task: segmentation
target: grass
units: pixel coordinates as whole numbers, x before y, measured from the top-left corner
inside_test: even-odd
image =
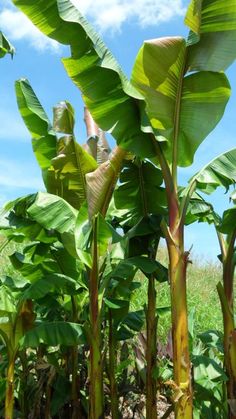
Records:
[[[188,267],[187,283],[188,295],[188,309],[189,313],[194,309],[194,328],[196,334],[211,329],[223,331],[222,317],[219,299],[216,288],[217,283],[221,280],[221,275],[222,273],[220,264],[199,260],[198,258],[194,257],[191,264]],[[147,290],[147,279],[142,274],[138,274],[137,279],[142,285],[134,293],[132,297],[131,306],[131,310],[137,310],[144,306],[146,302]],[[157,284],[157,307],[170,306],[170,300],[169,283]],[[158,328],[158,332],[159,338],[163,341],[165,341],[171,326],[171,317],[170,312],[159,319]],[[167,266],[168,263],[166,253],[162,248],[158,254],[158,260],[162,263]]]

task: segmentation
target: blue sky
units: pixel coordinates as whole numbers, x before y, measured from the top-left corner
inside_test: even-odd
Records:
[[[67,48],[61,46],[40,34],[25,17],[12,5],[10,0],[1,0],[0,11],[0,28],[9,38],[16,48],[16,55],[12,61],[8,56],[0,61],[0,143],[1,147],[0,160],[0,205],[9,200],[28,193],[43,189],[40,171],[35,161],[31,148],[31,142],[30,137],[18,113],[14,90],[14,81],[22,77],[28,78],[49,116],[52,115],[52,107],[61,100],[69,100],[75,108],[77,117],[76,132],[78,142],[85,142],[85,131],[83,121],[83,105],[80,97],[80,93],[67,76],[59,59],[69,55]],[[99,31],[128,76],[129,77],[135,57],[144,40],[166,36],[178,35],[187,36],[188,30],[183,23],[185,9],[188,2],[184,0],[71,0],[79,6]],[[234,147],[236,135],[235,117],[236,113],[236,80],[235,65],[227,72],[232,88],[232,95],[224,116],[221,122],[200,147],[195,156],[194,164],[186,169],[180,171],[180,180],[183,184],[199,169],[210,160],[222,152]],[[186,249],[190,248],[193,243],[193,253],[199,256],[216,260],[215,256],[218,252],[218,246],[213,228],[197,224],[187,228],[186,233]],[[220,191],[210,198],[220,213],[229,206],[228,196]]]

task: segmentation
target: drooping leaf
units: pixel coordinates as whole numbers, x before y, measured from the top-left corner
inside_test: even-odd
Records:
[[[17,242],[22,242],[25,240],[35,241],[39,241],[43,243],[52,243],[57,241],[57,237],[52,232],[45,229],[39,224],[30,218],[27,213],[27,208],[35,201],[36,195],[35,194],[22,197],[10,202],[8,202],[0,213],[0,228],[4,233],[4,234],[9,240],[13,240]]]
[[[218,156],[205,166],[195,175],[189,180],[191,186],[195,181],[196,185],[196,189],[203,191],[205,193],[209,194],[211,193],[220,186],[228,189],[230,185],[235,184],[236,180],[236,149],[232,149]]]
[[[50,346],[64,345],[67,346],[73,346],[86,343],[86,342],[82,326],[76,323],[62,322],[57,322],[47,323],[43,323],[37,326],[33,329],[26,333],[26,334],[21,341],[21,345],[24,347],[38,347],[41,343]]]
[[[22,276],[29,281],[33,282],[38,280],[44,276],[51,273],[52,274],[57,271],[57,266],[54,260],[49,257],[43,258],[43,260],[37,262],[32,259],[30,261],[25,255],[18,252],[13,253],[15,254],[10,255],[10,260],[15,270],[19,271]]]
[[[225,234],[229,234],[236,230],[236,207],[232,207],[234,208],[229,208],[228,210],[224,211],[221,222],[218,226],[217,228],[220,232]]]
[[[27,209],[27,212],[32,219],[48,230],[56,231],[61,234],[61,238],[64,245],[69,254],[76,258],[75,239],[74,232],[78,211],[75,209],[63,199],[57,196],[50,194],[40,192],[36,196],[34,203]]]
[[[132,330],[136,331],[137,332],[141,331],[142,328],[144,324],[145,318],[145,314],[144,310],[139,310],[137,311],[128,313],[128,314],[122,322],[124,324]]]
[[[64,294],[73,295],[76,291],[76,281],[71,278],[61,274],[56,273],[52,273],[52,274],[42,277],[38,280],[33,282],[33,283],[25,292],[23,296],[24,299],[32,299],[36,300],[42,298],[46,295],[50,293],[54,293],[54,295]]]
[[[134,86],[143,94],[146,104],[146,111],[151,124],[149,131],[153,131],[158,141],[163,142],[165,154],[170,163],[174,160],[181,166],[189,166],[193,161],[194,153],[205,138],[214,128],[222,117],[230,95],[230,88],[228,80],[223,73],[199,72],[185,76],[187,60],[186,44],[184,39],[179,37],[162,38],[145,42],[137,56],[133,70],[132,79]]]
[[[48,230],[53,229],[57,231],[62,234],[66,232],[69,232],[73,233],[75,225],[77,215],[77,211],[69,204],[63,199],[57,196],[47,193],[39,192],[36,196],[34,203],[27,209],[27,213],[31,216],[30,217],[36,221]]]
[[[14,4],[22,10],[43,33],[59,42],[71,46],[71,57],[63,60],[67,73],[82,92],[84,101],[99,127],[105,131],[109,131],[123,148],[133,151],[137,155],[150,156],[155,154],[152,143],[140,130],[139,113],[136,98],[140,96],[136,90],[131,86],[112,55],[99,37],[90,26],[73,2],[69,0],[40,0],[32,4],[27,0],[14,0]]]
[[[159,215],[165,213],[165,207],[166,203],[164,190],[161,186],[162,182],[162,176],[160,170],[150,162],[146,161],[140,162],[132,162],[130,161],[126,163],[120,176],[120,182],[114,193],[114,200],[115,204],[114,215],[115,217],[117,208],[122,210],[122,224],[131,226],[132,227],[144,217],[150,214]]]
[[[191,71],[201,70],[210,71],[221,71],[226,69],[235,60],[236,56],[235,46],[236,40],[236,0],[229,0],[226,2],[223,0],[192,0],[188,9],[185,20],[186,25],[190,27],[190,33],[188,42],[190,46],[188,53],[188,65]]]
[[[194,192],[188,204],[188,206],[185,218],[185,225],[188,225],[197,221],[198,222],[206,222],[210,224],[216,222],[217,222],[218,217],[213,208],[212,204],[204,200],[202,196],[198,193]],[[186,196],[185,195],[188,190],[188,188],[184,188],[180,194],[180,198],[182,199]]]
[[[129,301],[119,299],[109,298],[104,298],[104,302],[107,307],[113,310],[120,310],[125,308],[129,306]]]
[[[131,257],[126,259],[119,264],[116,269],[112,272],[111,276],[116,277],[125,278],[128,272],[131,276],[136,269],[140,269],[143,273],[148,275],[154,273],[156,278],[159,282],[163,282],[168,280],[168,269],[158,262],[147,257],[143,256],[137,256]],[[126,271],[126,275],[125,274]]]
[[[14,47],[13,47],[9,41],[1,31],[0,32],[0,58],[4,57],[8,52],[12,57],[15,51]]]

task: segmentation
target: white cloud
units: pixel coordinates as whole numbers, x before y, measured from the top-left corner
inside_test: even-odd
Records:
[[[17,41],[24,40],[28,42],[33,47],[37,50],[42,52],[43,51],[48,50],[52,52],[59,52],[61,48],[60,44],[53,40],[52,40],[41,33],[24,14],[19,11],[14,7],[11,6],[9,1],[5,0],[3,3],[4,8],[0,12],[0,27],[3,32],[8,36],[10,41]]]
[[[29,166],[26,162],[22,162],[20,165],[18,161],[9,160],[5,159],[0,159],[0,165],[1,169],[0,176],[0,186],[4,188],[11,188],[24,189],[35,190],[44,189],[42,180],[40,176],[40,170],[38,175],[33,173],[34,169]]]
[[[71,0],[74,5],[78,7],[78,9],[94,22],[97,27],[103,32],[108,30],[115,31],[121,29],[122,24],[132,19],[136,20],[141,27],[158,25],[160,23],[169,21],[176,16],[182,16],[185,12],[185,0],[95,0]]]
[[[101,32],[111,31],[113,33],[120,30],[123,24],[130,20],[134,20],[142,27],[158,25],[160,23],[167,22],[176,16],[184,16],[185,10],[186,0],[95,0],[70,0],[82,13],[86,15]],[[46,50],[57,52],[60,48],[58,43],[46,37],[32,24],[28,18],[19,11],[12,5],[11,0],[0,0],[3,8],[0,12],[0,26],[7,34],[12,41],[25,39],[35,48],[41,51]]]

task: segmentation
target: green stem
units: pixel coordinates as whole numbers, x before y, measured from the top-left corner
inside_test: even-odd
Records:
[[[120,418],[119,409],[119,403],[117,387],[116,379],[115,375],[116,369],[117,354],[116,347],[116,341],[113,327],[113,323],[112,312],[109,308],[109,343],[108,341],[109,349],[109,375],[110,389],[111,411],[111,415],[112,419],[118,419]]]
[[[89,381],[90,385],[89,392],[89,419],[102,419],[104,415],[103,388],[103,367],[101,347],[102,346],[101,333],[101,315],[99,305],[99,283],[98,262],[97,233],[97,218],[96,215],[93,224],[93,232],[92,255],[92,259],[93,261],[90,273],[89,284],[90,302],[89,302],[91,330],[90,337],[90,372]]]
[[[13,418],[14,400],[14,378],[15,360],[15,356],[13,355],[9,357],[9,362],[7,370],[6,385],[5,409],[5,419],[11,419]]]

